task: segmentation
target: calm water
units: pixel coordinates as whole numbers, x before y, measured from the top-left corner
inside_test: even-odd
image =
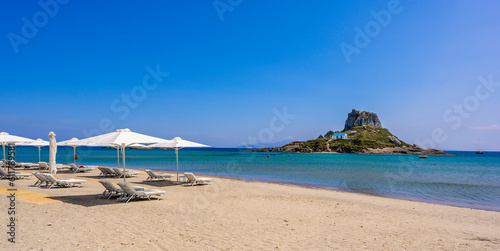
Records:
[[[483,155],[477,155],[473,152],[450,152],[454,156],[430,156],[426,159],[420,159],[416,156],[329,154],[271,154],[267,159],[267,153],[242,152],[236,149],[183,149],[179,151],[179,166],[180,172],[188,171],[198,173],[241,178],[247,180],[255,180],[288,183],[307,186],[366,193],[374,195],[474,208],[500,211],[500,152],[487,152]],[[126,149],[126,166],[132,168],[146,168],[175,171],[175,152],[171,150],[142,150]],[[117,166],[116,149],[77,148],[80,164],[92,164]],[[38,162],[38,149],[34,147],[16,147],[16,158],[17,162]],[[57,163],[72,163],[73,148],[59,147],[57,158]],[[48,162],[48,146],[42,149],[42,161]]]

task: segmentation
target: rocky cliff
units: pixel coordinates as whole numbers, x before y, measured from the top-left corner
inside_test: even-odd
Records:
[[[406,143],[391,133],[386,128],[382,128],[382,125],[376,113],[355,110],[354,109],[348,115],[343,132],[348,135],[348,139],[335,139],[331,137],[335,132],[331,130],[315,139],[306,141],[298,141],[290,143],[280,147],[270,148],[262,148],[251,151],[268,152],[281,152],[330,153],[352,153],[375,154],[413,154],[440,155],[447,154],[442,151],[434,149],[423,149],[416,145],[411,145]]]
[[[376,128],[382,128],[382,125],[379,119],[377,114],[371,112],[363,111],[352,109],[353,110],[349,113],[347,118],[345,122],[345,126],[343,131],[346,131],[354,127],[359,126],[366,126],[370,125]]]

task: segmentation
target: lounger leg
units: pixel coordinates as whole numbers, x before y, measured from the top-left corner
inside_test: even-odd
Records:
[[[121,194],[117,199],[117,201],[119,201],[123,199],[123,194]]]
[[[128,203],[134,196],[135,198],[135,195],[131,195],[127,201],[125,202]]]

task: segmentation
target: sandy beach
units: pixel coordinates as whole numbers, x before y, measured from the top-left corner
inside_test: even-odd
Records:
[[[3,227],[0,250],[183,250],[187,249],[206,250],[323,250],[327,249],[414,250],[432,249],[459,250],[500,250],[500,212],[469,209],[320,189],[260,182],[252,182],[216,177],[211,185],[190,186],[176,185],[166,181],[156,182],[144,182],[147,176],[143,171],[138,177],[126,179],[133,185],[153,189],[161,189],[167,192],[160,201],[136,200],[126,203],[97,198],[105,190],[98,181],[99,170],[88,173],[72,174],[61,172],[55,177],[81,178],[88,181],[80,188],[59,188],[47,189],[34,187],[35,177],[15,182],[18,193],[16,209],[16,244],[7,243],[8,206],[9,202],[6,195],[0,196],[3,216],[0,223]],[[0,184],[4,194],[9,181],[1,180]],[[109,178],[115,184],[123,179]],[[48,198],[40,199],[45,194]]]

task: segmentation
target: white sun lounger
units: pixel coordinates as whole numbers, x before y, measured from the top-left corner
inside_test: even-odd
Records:
[[[87,172],[91,171],[95,169],[94,167],[88,167],[82,166],[84,167],[79,167],[75,164],[69,164],[70,168],[70,171],[74,172],[72,173],[83,172]]]
[[[105,196],[108,201],[113,195],[120,195],[120,197],[116,200],[120,200],[125,194],[123,190],[123,189],[120,188],[115,186],[111,181],[107,180],[100,180],[99,182],[105,187],[105,191],[98,197],[100,198],[104,198]],[[133,187],[134,190],[139,191],[144,190],[144,188],[140,187]]]
[[[145,197],[149,199],[147,200],[151,200],[151,196],[156,195],[158,195],[158,201],[162,195],[166,193],[166,191],[160,190],[146,190],[136,191],[129,183],[125,182],[120,182],[117,184],[121,187],[125,194],[122,199],[127,201],[125,202],[127,203],[132,199],[136,198]]]
[[[99,166],[96,168],[102,172],[98,175],[101,176],[105,177],[107,174],[107,172],[103,167]]]
[[[124,176],[128,178],[129,177],[134,177],[140,174],[139,172],[135,171],[130,171],[128,170],[124,171],[117,167],[114,167],[113,170],[118,176],[120,178]]]
[[[102,172],[98,175],[100,176],[107,177],[114,177],[119,175],[112,169],[108,167],[105,167],[101,166],[97,168]]]
[[[147,177],[146,181],[152,181],[156,179],[161,180],[166,180],[171,178],[173,176],[169,174],[157,174],[152,171],[153,170],[146,169],[145,171],[148,175],[148,179]]]
[[[48,163],[44,162],[39,162],[38,164],[40,169],[47,170],[49,169]]]
[[[0,169],[0,179],[8,178],[21,179],[28,178],[32,175],[30,174],[15,172],[7,172],[5,169],[1,168]]]
[[[45,162],[39,162],[38,164],[40,169],[49,170],[49,164]],[[69,168],[69,166],[65,166],[61,164],[56,164],[56,169],[60,169]]]
[[[47,186],[52,183],[44,176],[44,175],[39,172],[33,172],[33,175],[38,179],[36,183],[32,186],[36,186],[41,187],[45,182],[45,186]]]
[[[41,174],[44,175],[51,183],[49,187],[48,186],[49,189],[55,187],[59,186],[62,187],[71,187],[77,185],[81,188],[82,184],[86,182],[86,180],[82,180],[67,178],[61,178],[57,179],[51,174]]]
[[[211,178],[204,178],[202,177],[198,178],[192,173],[184,173],[184,174],[190,183],[191,181],[191,186],[195,185],[196,184],[211,184],[211,183],[213,179]]]

